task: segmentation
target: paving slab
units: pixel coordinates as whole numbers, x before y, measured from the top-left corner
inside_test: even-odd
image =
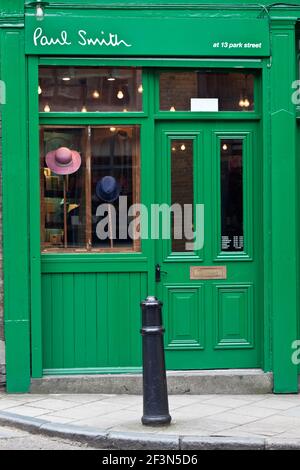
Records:
[[[170,413],[173,419],[170,426],[157,427],[143,426],[141,422],[143,403],[142,396],[109,394],[47,394],[8,395],[0,392],[0,425],[12,425],[23,430],[50,436],[56,436],[89,445],[93,448],[163,450],[193,449],[197,450],[212,449],[297,449],[300,444],[300,395],[272,395],[266,394],[254,396],[250,395],[173,395],[169,397]]]

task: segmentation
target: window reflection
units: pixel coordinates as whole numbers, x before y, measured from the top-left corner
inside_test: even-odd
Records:
[[[46,67],[42,66],[39,70],[39,85],[38,89],[39,97],[39,108],[41,112],[115,112],[138,111],[142,111],[142,74],[141,69],[133,68],[81,67]]]
[[[185,252],[187,242],[191,246],[193,227],[192,228],[193,216],[193,158],[193,140],[189,139],[174,139],[170,141],[171,149],[171,205],[179,205],[181,214],[176,211],[178,216],[175,220],[173,212],[172,214],[172,252]],[[184,225],[184,214],[186,214],[187,219],[187,223]],[[185,205],[189,205],[189,209],[184,207]],[[190,218],[188,211],[190,208]],[[186,226],[189,221],[190,226]]]
[[[221,236],[221,249],[228,252],[243,251],[244,247],[243,203],[243,140],[239,139],[222,139],[221,142]]]
[[[233,72],[196,71],[174,71],[160,73],[160,110],[167,111],[191,111],[191,98],[218,99],[218,111],[254,111],[254,74],[245,72],[241,73]]]
[[[79,128],[72,129],[42,129],[43,147],[43,151],[41,154],[41,172],[42,181],[41,190],[42,201],[41,212],[42,230],[41,235],[43,248],[46,249],[50,247],[62,248],[70,246],[77,247],[85,245],[85,198],[84,187],[85,155],[82,151],[83,137],[83,130]],[[66,148],[79,152],[81,156],[81,167],[73,174],[60,175],[48,167],[44,159],[50,152],[54,152],[60,148]]]
[[[126,202],[128,207],[135,203],[139,202],[139,130],[138,126],[130,126],[112,127],[101,127],[95,128],[92,134],[91,147],[91,152],[92,158],[91,162],[92,212],[93,216],[92,225],[92,229],[93,237],[92,242],[93,246],[104,246],[109,244],[109,240],[101,241],[97,235],[96,231],[96,227],[100,219],[96,214],[99,203],[99,198],[96,193],[96,183],[106,176],[111,176],[115,178],[120,188],[120,195],[126,197]],[[125,232],[123,237],[118,236],[114,246],[122,246],[127,247],[133,244],[128,235],[127,227],[122,226],[123,222],[120,212],[119,201],[119,197],[113,202],[116,212],[116,232]],[[137,241],[134,241],[135,247],[138,250]]]
[[[45,127],[41,129],[42,150],[41,155],[41,232],[42,250],[47,251],[89,251],[93,250],[118,251],[140,251],[140,240],[132,237],[132,227],[135,219],[128,217],[128,208],[140,201],[140,126],[107,126],[91,127],[87,126],[75,128],[51,128]],[[77,166],[71,169],[72,173],[68,174],[69,163],[59,159],[61,151],[64,158],[71,154]]]

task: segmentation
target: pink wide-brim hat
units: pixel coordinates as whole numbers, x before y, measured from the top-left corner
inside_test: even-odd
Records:
[[[78,170],[81,164],[81,157],[79,153],[66,147],[61,147],[53,151],[48,152],[45,158],[47,166],[50,169],[54,172],[59,175],[66,175],[74,173]]]

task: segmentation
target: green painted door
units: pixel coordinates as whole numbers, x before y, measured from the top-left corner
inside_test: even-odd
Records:
[[[160,123],[157,128],[156,173],[157,188],[156,199],[159,224],[156,258],[160,271],[157,275],[157,295],[164,303],[163,316],[166,329],[165,342],[167,369],[249,368],[261,366],[261,343],[263,319],[262,282],[262,207],[261,156],[259,128],[256,122],[189,121]],[[174,204],[172,212],[168,212],[169,206]],[[197,235],[194,240],[191,233],[196,231]],[[169,224],[171,236],[166,231]]]

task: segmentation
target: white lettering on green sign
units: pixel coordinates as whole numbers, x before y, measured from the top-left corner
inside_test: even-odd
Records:
[[[123,46],[127,47],[131,47],[131,44],[126,43],[124,39],[119,39],[118,34],[112,33],[106,33],[102,30],[99,37],[89,37],[87,32],[84,30],[78,30],[78,45],[83,46],[115,47]],[[38,26],[35,30],[33,34],[33,42],[35,46],[69,46],[73,45],[69,38],[67,31],[63,30],[60,33],[57,37],[49,37],[44,33],[42,28]]]
[[[80,30],[78,33],[80,39],[78,42],[79,45],[84,46],[89,45],[96,46],[98,45],[102,47],[103,46],[110,47],[108,46],[117,47],[123,44],[126,47],[131,47],[131,45],[126,43],[124,40],[119,40],[118,35],[116,34],[109,33],[109,35],[105,38],[105,34],[102,30],[100,35],[103,35],[99,38],[90,38],[87,36],[87,32],[84,30]]]

